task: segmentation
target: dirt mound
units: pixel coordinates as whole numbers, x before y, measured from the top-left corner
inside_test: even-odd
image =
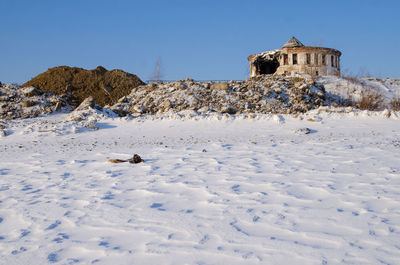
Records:
[[[69,94],[71,99],[70,105],[78,105],[85,99],[90,96],[92,96],[95,103],[103,106],[117,103],[118,99],[129,94],[133,88],[144,84],[137,76],[117,69],[108,71],[104,67],[100,66],[93,70],[86,70],[81,68],[64,66],[57,67],[51,68],[45,72],[40,74],[24,84],[23,87],[32,86],[58,95]]]

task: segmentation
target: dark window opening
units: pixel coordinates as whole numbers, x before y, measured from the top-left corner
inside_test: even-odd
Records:
[[[284,65],[288,65],[288,55],[287,54],[283,54],[283,63]]]
[[[334,57],[332,54],[331,59],[331,66],[334,67]]]
[[[322,65],[326,65],[326,56],[324,53],[322,56]]]
[[[314,64],[317,65],[318,65],[318,54],[314,54]]]
[[[276,58],[271,59],[267,60],[261,58],[257,58],[254,62],[254,64],[256,68],[256,72],[258,75],[265,74],[271,74],[275,73],[277,69],[280,65],[278,59]]]
[[[293,64],[297,64],[297,54],[292,54],[292,58]]]
[[[319,72],[317,70],[315,74],[317,77],[319,74]]]
[[[311,54],[307,53],[306,56],[306,64],[311,64]]]

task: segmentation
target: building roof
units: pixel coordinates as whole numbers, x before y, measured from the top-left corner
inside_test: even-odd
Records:
[[[304,47],[304,45],[298,40],[294,37],[293,37],[283,45],[282,48],[287,48],[300,47]]]

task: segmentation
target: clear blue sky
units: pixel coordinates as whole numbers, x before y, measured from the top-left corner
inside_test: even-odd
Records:
[[[193,78],[198,80],[211,79],[244,79],[248,77],[248,55],[281,47],[291,36],[295,36],[306,45],[317,45],[342,50],[342,70],[354,73],[365,72],[378,77],[400,77],[400,0],[372,1],[367,0],[303,1],[265,1],[171,0],[113,1],[91,0],[0,0],[0,81],[22,83],[54,66],[65,65],[92,69],[100,65],[108,69],[120,69],[136,74],[143,80],[151,79],[157,60],[161,58],[161,78],[170,80]]]

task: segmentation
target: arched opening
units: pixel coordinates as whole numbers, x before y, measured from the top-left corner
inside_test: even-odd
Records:
[[[264,59],[260,57],[258,57],[254,62],[254,66],[255,64],[257,74],[271,74],[275,73],[277,69],[280,65],[278,60],[276,57],[272,59]]]

